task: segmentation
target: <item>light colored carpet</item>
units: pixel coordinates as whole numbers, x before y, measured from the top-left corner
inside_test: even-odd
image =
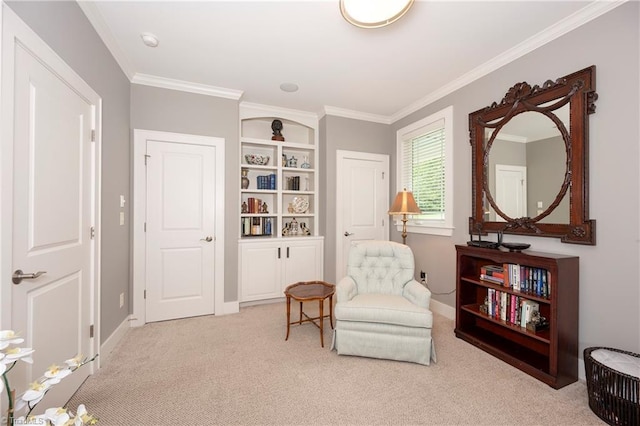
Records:
[[[292,327],[289,340],[285,342],[286,319],[284,302],[243,308],[239,314],[218,317],[210,316],[149,324],[130,330],[111,355],[106,365],[86,381],[69,403],[72,409],[85,402],[90,412],[98,416],[102,426],[115,425],[335,425],[603,425],[588,407],[586,384],[580,382],[555,390],[454,336],[454,322],[435,314],[433,334],[439,362],[430,366],[407,363],[337,355],[330,347],[332,333],[326,319],[325,348],[320,348],[319,329],[309,323]]]

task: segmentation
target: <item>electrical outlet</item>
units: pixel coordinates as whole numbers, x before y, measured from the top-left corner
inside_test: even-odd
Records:
[[[426,277],[426,273],[424,271],[420,271],[420,277],[421,279],[425,279]]]
[[[124,293],[121,293],[120,296],[120,307],[121,309],[124,305]]]

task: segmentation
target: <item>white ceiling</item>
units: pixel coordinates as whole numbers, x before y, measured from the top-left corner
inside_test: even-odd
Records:
[[[392,122],[447,93],[495,69],[615,7],[618,3],[595,1],[417,1],[404,17],[388,27],[376,29],[361,29],[348,24],[341,16],[337,0],[212,1],[79,1],[80,5],[125,72],[133,82],[169,87],[182,87],[186,90],[212,94],[250,102],[318,113],[358,117],[383,122]],[[144,32],[154,33],[161,42],[157,48],[145,47],[139,35]],[[296,83],[301,88],[295,93],[282,92],[279,87],[284,82]]]

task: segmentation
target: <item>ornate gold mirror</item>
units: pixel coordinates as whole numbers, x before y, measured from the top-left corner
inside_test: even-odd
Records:
[[[469,233],[476,235],[493,232],[562,238],[562,242],[595,245],[595,220],[588,219],[588,116],[595,112],[595,65],[582,70],[553,81],[549,80],[541,86],[530,86],[527,82],[518,83],[508,90],[501,102],[490,105],[469,115],[470,142],[472,146],[473,212],[469,222]]]

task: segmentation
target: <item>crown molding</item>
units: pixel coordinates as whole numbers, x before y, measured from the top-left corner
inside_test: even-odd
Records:
[[[353,110],[330,106],[323,106],[323,112],[322,116],[326,115],[335,116],[366,121],[375,122],[383,124],[392,124],[390,117],[386,116],[362,112]]]
[[[263,117],[273,117],[275,116],[296,121],[317,130],[319,117],[318,114],[306,111],[274,106],[248,102],[241,102],[239,105],[240,119]]]
[[[238,100],[243,96],[243,91],[239,90],[223,88],[214,86],[167,78],[144,74],[136,73],[130,81],[134,84],[145,85],[150,86],[193,93],[236,100]]]
[[[126,55],[120,48],[98,8],[94,2],[75,0],[93,27],[124,73],[130,81],[134,75],[133,68]]]
[[[596,0],[573,14],[567,17],[499,55],[439,89],[404,108],[391,116],[389,121],[395,122],[459,89],[517,59],[554,40],[627,2],[629,0]]]

